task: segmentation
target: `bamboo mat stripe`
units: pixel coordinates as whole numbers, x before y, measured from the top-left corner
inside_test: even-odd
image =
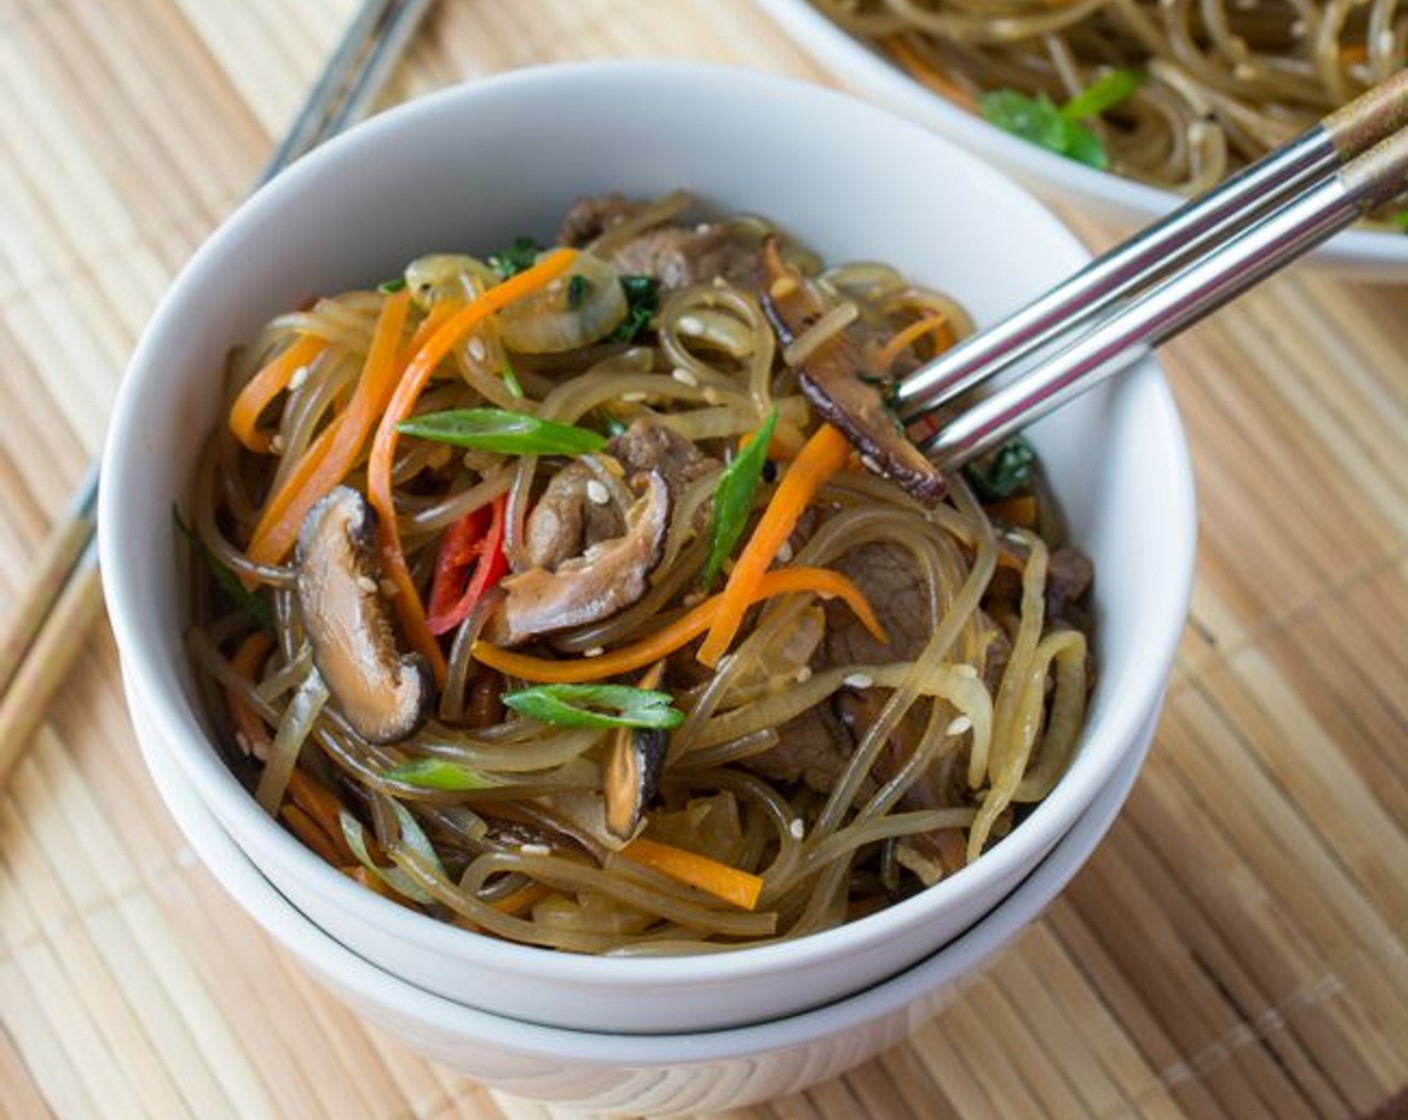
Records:
[[[969,1120],[1015,1117],[1282,1120],[1408,1115],[1408,367],[1408,288],[1368,287],[1301,270],[1266,285],[1168,349],[1165,360],[1193,448],[1200,504],[1199,577],[1170,695],[1149,764],[1109,838],[1067,891],[956,1003],[903,1044],[829,1084],[727,1115],[733,1120]],[[4,1117],[339,1117],[549,1120],[561,1111],[488,1091],[364,1025],[323,992],[222,895],[160,807],[128,731],[111,636],[100,630],[0,805],[0,1109]],[[248,188],[351,14],[354,0],[0,0],[0,610],[11,607],[39,545],[98,446],[123,365],[150,310],[191,251]],[[658,57],[714,60],[829,81],[745,0],[444,0],[393,82],[388,101],[524,65],[583,58]],[[1072,219],[1091,245],[1109,243],[1115,231]]]

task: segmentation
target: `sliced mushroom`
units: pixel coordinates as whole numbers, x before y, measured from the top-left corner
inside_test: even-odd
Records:
[[[669,491],[660,473],[650,472],[633,480],[637,489],[644,491],[627,513],[624,535],[591,546],[581,555],[561,562],[553,571],[538,566],[504,579],[499,586],[505,591],[505,600],[486,625],[485,637],[494,644],[514,646],[538,635],[600,621],[637,602],[646,592],[648,576],[660,559],[670,511]]]
[[[612,732],[602,757],[602,784],[605,801],[605,827],[620,840],[629,840],[634,837],[647,807],[657,795],[668,746],[668,733],[661,729],[621,727]],[[655,689],[663,678],[666,661],[660,660],[639,683],[639,688]]]
[[[296,553],[298,601],[314,661],[340,711],[352,728],[370,743],[391,743],[407,738],[418,729],[430,713],[434,684],[429,664],[420,654],[400,654],[386,606],[380,595],[375,555],[375,514],[358,491],[340,485],[323,498],[309,512],[301,528]]]
[[[555,570],[559,564],[581,554],[593,545],[620,536],[625,529],[623,513],[631,503],[631,496],[620,483],[623,499],[618,505],[596,472],[583,460],[568,465],[554,475],[525,521],[523,554],[528,566]]]
[[[841,331],[816,348],[799,369],[799,381],[807,397],[822,416],[842,430],[856,446],[866,467],[892,480],[916,498],[931,505],[943,495],[945,485],[941,472],[910,442],[878,386],[867,379],[865,365],[853,340]],[[768,238],[763,251],[764,279],[762,298],[764,309],[785,345],[789,344],[819,320],[824,310],[814,290],[797,271],[781,261],[776,238]]]

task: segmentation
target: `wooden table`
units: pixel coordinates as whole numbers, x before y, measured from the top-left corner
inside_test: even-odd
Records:
[[[1408,289],[1358,286],[1300,271],[1274,282],[1168,349],[1166,361],[1194,450],[1201,509],[1200,577],[1169,703],[1151,760],[1113,833],[1068,890],[962,1001],[903,1046],[835,1082],[735,1118],[1227,1117],[1239,1120],[1408,1115],[1408,752]],[[127,726],[111,636],[100,628],[0,807],[0,1109],[11,1117],[542,1117],[550,1111],[489,1093],[362,1025],[318,989],[233,906],[193,858],[150,787]],[[98,447],[123,364],[149,311],[187,255],[242,195],[348,17],[354,0],[0,0],[0,608],[12,605],[40,541]],[[699,57],[827,80],[745,0],[445,0],[400,76],[396,97],[531,63],[604,56]]]

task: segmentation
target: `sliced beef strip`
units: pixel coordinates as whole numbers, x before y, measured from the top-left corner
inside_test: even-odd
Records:
[[[619,192],[602,196],[581,198],[572,204],[565,214],[558,232],[558,243],[571,247],[581,247],[594,240],[635,212],[642,204],[629,202]]]
[[[734,286],[757,289],[761,282],[761,264],[758,249],[739,239],[720,223],[707,222],[698,224],[665,223],[646,230],[617,249],[609,260],[624,275],[645,275],[653,278],[669,291],[721,277]],[[558,232],[558,242],[571,247],[585,247],[632,215],[644,204],[629,201],[617,192],[606,196],[581,198],[567,210]]]
[[[588,485],[595,477],[593,471],[582,463],[572,463],[554,475],[526,519],[524,531],[524,566],[555,570],[564,560],[584,554],[589,547],[599,542],[621,536],[626,528],[621,513],[613,503],[599,504],[590,500]]]
[[[652,276],[665,290],[675,290],[721,278],[736,287],[756,290],[761,284],[761,260],[757,249],[743,242],[720,223],[703,223],[693,226],[667,224],[649,229],[620,247],[611,255],[611,263],[623,274]]]
[[[832,599],[825,604],[827,627],[823,647],[827,665],[862,665],[914,659],[932,636],[927,610],[923,605],[927,595],[923,577],[911,553],[899,545],[873,541],[859,546],[840,556],[831,566],[852,580],[864,594],[891,639],[887,647],[872,637],[842,600]]]
[[[694,443],[664,426],[643,418],[634,421],[627,430],[612,440],[608,448],[630,476],[655,470],[663,477],[673,500],[677,500],[686,486],[719,465],[718,460],[702,452]]]
[[[809,710],[777,728],[780,740],[772,749],[745,759],[742,765],[766,778],[789,783],[803,782],[812,789],[825,793],[834,787],[854,751],[854,745],[845,729],[828,707],[823,705]]]
[[[1052,551],[1049,558],[1046,591],[1046,611],[1049,618],[1063,617],[1067,612],[1067,608],[1078,603],[1090,587],[1094,576],[1094,565],[1090,558],[1080,550],[1067,546],[1061,546]]]

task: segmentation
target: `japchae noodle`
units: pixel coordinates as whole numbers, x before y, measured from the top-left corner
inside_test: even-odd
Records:
[[[922,82],[970,109],[984,92],[1011,89],[1065,103],[1115,67],[1142,72],[1148,79],[1113,110],[1086,122],[1102,140],[1114,173],[1189,194],[1205,190],[1228,174],[1312,126],[1321,117],[1402,68],[1408,48],[1408,20],[1394,0],[1108,0],[812,0],[817,7],[851,32],[876,42]]]
[[[491,257],[427,256],[381,288],[328,297],[277,318],[231,361],[227,421],[208,441],[188,511],[197,580],[190,648],[231,762],[265,808],[328,862],[390,899],[459,925],[523,943],[591,953],[696,953],[804,935],[868,913],[958,870],[1003,836],[1062,776],[1080,732],[1088,688],[1083,556],[1056,545],[1057,520],[1024,447],[1008,448],[970,478],[948,477],[945,500],[926,503],[922,469],[902,486],[886,478],[885,456],[909,450],[893,421],[860,435],[863,456],[813,406],[826,362],[855,361],[844,373],[882,400],[884,386],[972,329],[959,306],[876,263],[827,267],[760,218],[686,222],[687,195],[638,205],[611,196],[574,205],[560,238],[577,249],[544,251],[524,242]]]

